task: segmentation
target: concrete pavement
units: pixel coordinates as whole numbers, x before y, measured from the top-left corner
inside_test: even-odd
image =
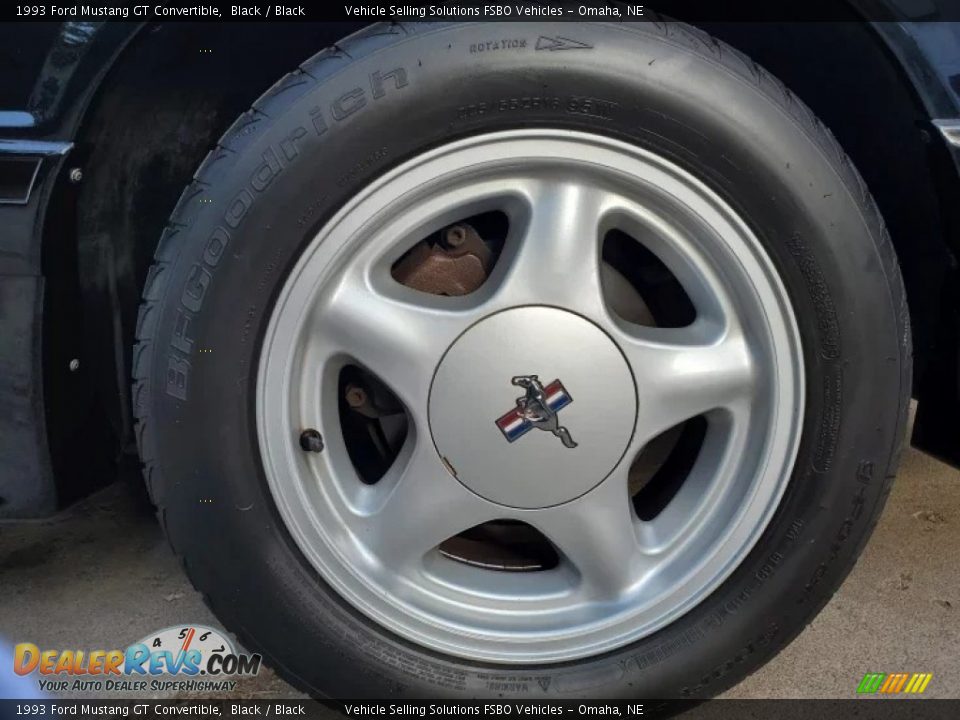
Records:
[[[773,661],[726,694],[731,698],[850,698],[865,672],[933,672],[926,696],[960,698],[960,666],[957,662],[960,626],[960,473],[909,448],[904,454],[901,471],[881,521],[862,558],[842,588],[812,624]],[[121,648],[160,628],[189,622],[220,626],[188,582],[167,545],[154,518],[139,509],[128,488],[115,484],[50,520],[0,524],[0,645],[28,641],[47,648]],[[239,682],[237,696],[269,699],[298,695],[268,670],[254,679]],[[7,673],[10,666],[5,660],[0,672]]]

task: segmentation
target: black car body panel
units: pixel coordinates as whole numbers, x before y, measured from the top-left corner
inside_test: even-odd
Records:
[[[84,408],[90,403],[113,405],[120,454],[130,447],[128,352],[120,325],[131,321],[119,316],[116,281],[103,279],[103,307],[79,306],[84,277],[76,277],[77,237],[72,212],[79,201],[75,187],[83,162],[96,163],[77,143],[81,128],[109,75],[123,66],[133,44],[146,35],[165,32],[163,25],[120,22],[0,23],[0,178],[0,423],[0,518],[48,515],[83,491],[58,478],[57,471],[83,459],[82,448],[103,433],[74,415],[68,422],[73,428],[53,430],[52,406],[70,404]],[[877,7],[896,21],[870,23],[871,30],[890,53],[926,113],[927,125],[920,129],[943,156],[953,158],[949,173],[940,168],[944,182],[955,183],[960,169],[960,128],[951,137],[951,128],[960,127],[960,23],[939,21],[956,16],[953,0],[929,0],[919,3],[883,0],[868,7],[872,19]],[[960,409],[957,345],[959,299],[945,286],[931,356],[917,390],[921,400],[915,443],[952,462],[960,465],[960,443],[955,435]],[[113,346],[103,367],[90,369],[100,380],[70,384],[68,373],[78,371],[71,361],[76,360],[85,372],[92,359],[79,348],[94,311],[109,316],[101,342]],[[343,36],[357,25],[331,22],[323,28],[293,31],[293,25],[268,26],[262,33],[298,32],[292,52]],[[944,258],[953,258],[960,232],[954,227],[945,232]],[[265,87],[251,88],[253,100]],[[113,382],[113,397],[102,389]],[[94,466],[88,470],[107,473],[107,469]]]

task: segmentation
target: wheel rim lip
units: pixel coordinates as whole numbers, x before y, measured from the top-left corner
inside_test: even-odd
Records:
[[[720,198],[695,177],[656,154],[603,136],[567,130],[515,130],[476,136],[445,145],[418,156],[380,177],[341,208],[310,242],[287,279],[273,309],[261,350],[257,381],[257,429],[260,452],[268,485],[286,526],[309,564],[349,603],[390,631],[427,648],[459,657],[504,664],[531,664],[569,661],[616,649],[646,636],[674,621],[700,602],[726,579],[752,550],[779,503],[791,475],[799,442],[805,392],[800,334],[787,293],[766,252],[743,220]],[[519,632],[507,637],[490,632],[488,627],[469,627],[432,616],[394,596],[353,567],[319,521],[309,503],[328,489],[307,488],[297,469],[304,467],[290,438],[276,440],[274,428],[291,417],[289,390],[293,368],[290,336],[292,327],[302,329],[310,306],[302,306],[292,317],[287,307],[294,285],[303,283],[306,269],[322,263],[325,272],[313,272],[311,297],[316,297],[323,282],[334,276],[352,238],[347,239],[320,261],[317,249],[344,220],[382,190],[416,169],[482,146],[487,148],[514,141],[554,141],[608,149],[681,177],[740,226],[753,257],[763,266],[765,282],[772,286],[788,339],[791,382],[792,411],[776,415],[776,424],[789,423],[789,440],[780,442],[776,462],[782,469],[774,487],[765,489],[760,519],[747,531],[740,550],[694,592],[644,621],[638,616],[651,614],[649,604],[636,610],[549,635]],[[680,583],[686,586],[705,571],[703,562]],[[756,474],[767,472],[770,441],[763,446],[765,457]],[[732,530],[719,537],[716,545],[727,546],[734,534]],[[755,505],[758,488],[754,487],[746,500]],[[742,518],[737,518],[734,529],[743,536]],[[409,589],[404,578],[392,587]],[[287,335],[279,346],[287,348],[278,353],[278,335]],[[659,597],[654,609],[666,603]]]

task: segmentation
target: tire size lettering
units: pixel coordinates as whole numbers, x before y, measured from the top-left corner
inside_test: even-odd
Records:
[[[586,116],[596,119],[609,120],[618,106],[615,102],[583,96],[560,97],[556,96],[520,96],[500,99],[492,102],[478,102],[462,106],[457,109],[458,119],[465,120],[492,114],[510,112],[548,110]]]

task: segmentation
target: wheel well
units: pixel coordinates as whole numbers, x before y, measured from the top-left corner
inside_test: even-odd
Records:
[[[131,356],[141,289],[160,233],[180,194],[216,138],[275,81],[312,54],[358,28],[354,23],[242,25],[171,24],[144,27],[109,73],[84,118],[70,165],[83,168],[83,181],[76,187],[63,182],[51,207],[60,217],[44,240],[44,273],[55,286],[45,312],[45,327],[56,325],[75,335],[92,391],[72,402],[49,392],[48,427],[55,470],[69,464],[70,472],[55,474],[75,478],[77,463],[91,457],[90,467],[102,467],[104,458],[114,463],[135,452],[130,407]],[[953,192],[957,176],[909,81],[872,28],[865,24],[719,24],[700,26],[750,56],[785,82],[831,129],[863,175],[888,224],[903,269],[914,327],[915,365],[919,377],[937,330],[940,296],[958,226],[940,199],[948,186]],[[75,428],[101,424],[110,430],[92,440],[78,435]],[[46,385],[58,385],[47,370]]]
[[[922,376],[939,332],[942,290],[960,242],[960,219],[955,208],[958,189],[957,172],[947,149],[901,66],[869,23],[829,23],[711,24],[702,28],[735,46],[779,78],[816,113],[837,139],[863,177],[886,222],[901,266],[910,308],[914,348],[914,389]]]
[[[180,195],[204,157],[227,127],[278,79],[308,57],[358,28],[354,23],[227,24],[173,23],[145,26],[122,53],[98,89],[82,121],[68,165],[83,170],[80,184],[61,178],[52,201],[43,248],[44,275],[46,279],[44,377],[49,444],[60,498],[68,500],[114,478],[109,467],[136,468],[133,429],[130,402],[132,349],[141,292],[161,232]],[[66,382],[62,370],[77,356],[82,382]]]

